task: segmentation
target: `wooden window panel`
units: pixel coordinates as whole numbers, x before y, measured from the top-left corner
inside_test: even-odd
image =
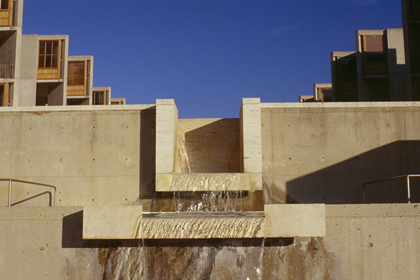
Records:
[[[9,97],[9,87],[7,83],[3,84],[0,84],[0,106],[8,107]]]
[[[366,75],[388,75],[388,67],[387,62],[386,51],[385,53],[386,48],[384,40],[384,36],[380,35],[362,35],[362,46],[364,73]]]
[[[67,95],[70,96],[85,96],[86,94],[86,73],[87,69],[86,65],[86,61],[69,61],[68,66],[68,72],[67,91]]]
[[[383,36],[379,35],[379,36],[372,35],[374,36],[366,35],[364,35],[362,41],[363,39],[363,52],[384,52]]]
[[[105,105],[106,97],[106,92],[104,91],[94,91],[93,94],[93,99],[92,104],[95,105]]]
[[[60,79],[60,74],[61,44],[60,40],[44,40],[39,42],[38,62],[37,79]]]
[[[0,0],[0,26],[12,26],[13,14],[13,0]]]

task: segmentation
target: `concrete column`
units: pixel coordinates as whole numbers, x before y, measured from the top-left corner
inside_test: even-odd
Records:
[[[240,161],[241,167],[241,172],[245,173],[248,186],[247,188],[255,190],[262,189],[262,154],[261,149],[262,145],[261,136],[261,117],[260,98],[243,98],[240,114],[240,151],[242,160]]]
[[[170,173],[174,172],[174,169],[176,157],[176,140],[177,130],[178,112],[175,103],[173,99],[157,99],[156,102],[156,162],[156,173]]]

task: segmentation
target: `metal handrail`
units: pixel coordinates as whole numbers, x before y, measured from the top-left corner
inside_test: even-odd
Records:
[[[21,180],[17,179],[9,178],[0,178],[0,181],[9,181],[8,194],[8,207],[11,207],[12,191],[12,182],[16,182],[29,184],[43,186],[47,187],[52,188],[54,189],[52,203],[50,198],[50,206],[55,206],[56,204],[56,192],[57,188],[55,186],[47,184],[30,181]]]
[[[363,185],[362,189],[363,199],[363,203],[365,203],[365,186],[369,184],[387,181],[403,178],[407,177],[406,178],[407,184],[407,197],[408,203],[411,203],[411,196],[410,181],[410,177],[420,177],[420,174],[408,174],[406,175],[402,175],[385,179],[378,180],[366,182]]]

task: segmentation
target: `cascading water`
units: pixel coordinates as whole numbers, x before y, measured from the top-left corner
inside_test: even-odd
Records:
[[[189,161],[189,158],[186,149],[184,141],[180,135],[178,135],[177,147],[178,155],[178,170],[176,170],[180,173],[191,173],[191,169]]]
[[[264,220],[263,212],[245,211],[250,209],[249,205],[244,205],[244,198],[249,196],[249,192],[240,190],[232,191],[232,187],[241,175],[237,173],[191,173],[191,166],[183,138],[178,137],[178,157],[177,167],[171,185],[171,190],[173,194],[173,212],[159,213],[144,213],[138,231],[137,236],[140,240],[137,247],[120,247],[108,258],[103,279],[215,279],[262,279],[264,246],[264,239],[256,238]]]

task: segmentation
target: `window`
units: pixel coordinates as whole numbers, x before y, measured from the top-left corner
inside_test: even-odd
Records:
[[[338,92],[342,93],[349,92],[357,92],[357,72],[356,55],[350,55],[345,57],[337,57],[337,88]]]
[[[9,85],[7,84],[0,84],[0,106],[9,106]]]
[[[9,0],[1,0],[0,5],[0,9],[9,9]]]
[[[85,77],[85,62],[83,61],[70,61],[68,65],[68,85],[84,85]]]
[[[94,91],[93,94],[93,98],[92,105],[105,105],[105,91]]]
[[[420,18],[420,0],[411,0],[411,19],[414,20],[419,20]]]
[[[0,0],[0,26],[4,26],[2,27],[8,26],[8,27],[12,26],[13,20],[13,0]]]
[[[362,48],[364,64],[364,69],[365,75],[385,75],[388,73],[386,52],[386,45],[384,41],[384,36],[380,35],[362,35]]]
[[[38,68],[57,68],[58,66],[59,52],[59,41],[40,41],[39,44],[39,55]]]
[[[330,87],[319,87],[321,88],[317,88],[317,101],[327,102],[331,102],[332,100],[332,88]]]

